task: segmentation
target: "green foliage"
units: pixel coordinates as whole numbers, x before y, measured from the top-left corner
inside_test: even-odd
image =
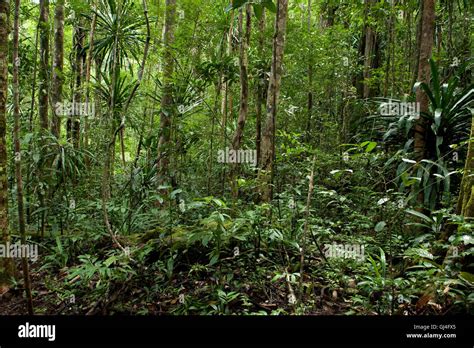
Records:
[[[9,222],[15,241],[19,222],[16,197],[15,160],[22,157],[27,241],[39,246],[44,257],[31,264],[33,287],[50,294],[34,297],[41,306],[36,313],[59,311],[69,314],[288,315],[369,314],[402,315],[470,313],[473,307],[473,220],[453,214],[466,155],[473,106],[472,59],[468,57],[470,26],[465,2],[437,4],[436,29],[444,34],[431,62],[431,83],[417,83],[409,95],[416,69],[416,29],[420,15],[418,1],[290,1],[281,81],[276,110],[267,98],[274,51],[276,0],[237,0],[231,1],[177,0],[172,43],[164,48],[162,39],[167,20],[163,2],[147,1],[150,28],[145,26],[143,3],[135,0],[99,0],[95,11],[86,0],[74,0],[65,4],[63,85],[61,99],[93,103],[97,111],[93,118],[62,119],[59,139],[37,125],[37,94],[38,82],[40,47],[36,48],[38,6],[30,2],[22,3],[20,39],[20,119],[21,154],[11,154],[12,117],[7,117],[8,184]],[[264,203],[260,167],[217,162],[216,152],[231,147],[244,104],[240,78],[248,72],[248,110],[240,148],[255,150],[259,141],[275,138],[272,175],[273,199]],[[415,102],[417,90],[429,96],[429,111],[420,115],[426,124],[426,158],[419,160],[413,150],[416,115],[401,114],[379,115],[381,104]],[[330,244],[363,246],[364,254],[355,258],[325,254]],[[246,28],[245,6],[253,10],[248,53],[241,52],[242,34],[239,28],[239,12]],[[373,55],[365,56],[369,28],[375,34]],[[8,86],[7,115],[13,114],[13,86]],[[172,98],[166,108],[161,104],[165,86],[170,87]],[[71,141],[71,123],[79,127],[79,142]],[[104,165],[110,158],[110,182],[105,182]],[[144,67],[142,61],[149,28],[150,39]],[[89,39],[94,16],[97,20],[92,44]],[[314,157],[314,188],[308,192]],[[66,304],[72,295],[82,298],[76,305]],[[452,60],[458,55],[465,65],[458,69]],[[173,60],[173,72],[167,70],[165,57]],[[76,35],[84,34],[80,51]],[[20,281],[15,281],[15,290],[24,289]],[[364,98],[367,86],[374,98]],[[269,122],[275,110],[275,130]],[[163,144],[163,135],[169,135],[169,143]],[[53,63],[55,48],[47,58]],[[422,192],[423,208],[417,204]]]
[[[112,66],[115,62],[121,67],[125,67],[125,63],[129,58],[140,62],[139,54],[142,50],[141,46],[143,45],[145,41],[142,29],[145,23],[143,17],[139,13],[134,1],[128,0],[115,1],[111,0],[100,0],[98,10],[94,12],[97,17],[97,26],[96,30],[97,36],[95,39],[93,51],[94,57],[104,64],[104,66],[110,73],[112,70]],[[114,52],[115,45],[117,45],[117,50]]]

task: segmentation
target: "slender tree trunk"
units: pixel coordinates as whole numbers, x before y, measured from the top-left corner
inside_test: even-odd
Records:
[[[384,97],[388,96],[389,85],[391,69],[395,64],[395,58],[392,54],[392,48],[394,45],[394,38],[395,16],[395,12],[394,7],[396,6],[396,2],[392,2],[390,6],[390,18],[388,24],[388,38],[387,42],[386,55],[385,76],[383,93]],[[393,85],[392,88],[393,89]]]
[[[75,29],[74,35],[75,55],[74,72],[75,80],[73,100],[74,110],[78,110],[83,100],[83,92],[82,88],[83,86],[84,64],[84,56],[83,52],[85,32],[82,27],[82,22],[79,20]],[[80,114],[73,111],[73,115],[68,120],[69,123],[70,139],[75,148],[79,148],[80,144]]]
[[[47,98],[51,103],[52,116],[50,125],[52,134],[58,138],[60,137],[61,117],[63,115],[58,115],[56,111],[57,103],[62,103],[62,95],[64,79],[64,73],[63,69],[64,61],[64,0],[58,0],[56,3],[54,21],[55,32],[54,35],[54,55],[53,62],[51,90],[51,99]],[[54,187],[50,184],[46,196],[46,203],[48,207],[54,193]],[[48,214],[48,210],[42,210],[42,220],[47,222]],[[46,167],[51,167],[53,164],[53,158],[50,158],[46,163]],[[42,233],[44,233],[44,228],[42,228]]]
[[[233,33],[234,27],[234,11],[232,11],[230,15],[229,28],[227,35],[227,50],[226,52],[228,56],[230,56],[232,52]],[[229,82],[226,82],[222,84],[222,94],[221,92],[222,97],[221,112],[223,116],[223,117],[227,116],[226,111],[228,107],[228,100],[227,98],[228,94]],[[223,123],[224,125],[224,121],[223,119]]]
[[[214,137],[216,118],[219,113],[219,103],[221,88],[220,84],[221,76],[220,76],[218,81],[215,85],[215,95],[214,104],[211,123],[210,146],[209,151],[208,166],[207,189],[207,195],[210,196],[211,194],[211,185],[212,179],[213,165],[214,157],[213,159],[214,145]],[[221,56],[222,59],[222,53]]]
[[[239,20],[239,33],[241,38],[240,43],[240,55],[239,59],[240,63],[240,77],[241,89],[239,115],[237,125],[234,135],[232,144],[233,150],[237,151],[240,149],[245,125],[248,113],[249,99],[248,74],[248,50],[250,42],[252,9],[250,4],[247,4],[245,9],[246,17],[246,28],[244,33],[243,22],[244,13],[242,8],[240,9]],[[235,199],[238,195],[238,186],[235,181],[238,165],[234,163],[231,177],[232,191]]]
[[[19,84],[19,31],[20,21],[19,17],[20,9],[20,0],[15,0],[14,24],[13,47],[13,92],[14,114],[14,137],[15,159],[15,171],[17,191],[17,203],[18,213],[19,229],[22,245],[26,245],[26,239],[25,220],[23,194],[23,188],[21,162],[21,154],[19,130],[20,128],[20,107]],[[29,265],[26,256],[23,256],[22,261],[22,266],[25,288],[28,314],[33,316],[33,310]]]
[[[412,20],[413,14],[409,9],[406,11],[404,11],[404,24],[406,25],[407,29],[405,39],[406,46],[405,47],[405,52],[407,59],[408,57],[408,64],[406,64],[406,73],[407,71],[409,77],[410,77],[412,76],[413,56],[412,31]],[[409,4],[403,4],[407,6]]]
[[[378,49],[378,37],[374,26],[370,23],[370,19],[373,5],[378,1],[376,0],[366,0],[366,3],[368,14],[369,19],[365,27],[365,37],[364,60],[364,64],[363,77],[364,81],[363,94],[363,98],[369,98],[374,96],[377,90],[371,86],[368,80],[372,77],[372,70],[378,67],[379,54]]]
[[[423,3],[423,9],[420,20],[422,21],[421,26],[421,32],[419,44],[419,57],[417,81],[429,84],[431,75],[429,61],[431,57],[433,44],[435,17],[435,0],[425,0]],[[424,118],[420,117],[415,125],[414,144],[414,150],[417,162],[424,159],[426,154],[426,123]],[[429,100],[427,95],[419,88],[416,93],[416,101],[419,105],[421,113],[429,111]]]
[[[36,95],[35,97],[36,88],[38,60],[39,30],[41,22],[40,18],[38,18],[38,23],[36,28],[35,41],[35,48],[33,64],[33,77],[31,85],[31,96],[30,109],[28,123],[28,129],[29,133],[33,133],[33,119],[35,108],[35,103]],[[31,174],[32,173],[28,172],[26,178],[26,218],[27,224],[31,223],[31,195],[29,190],[31,185],[30,186],[31,178]],[[31,142],[28,145],[28,152],[31,148]]]
[[[221,107],[222,113],[222,134],[223,148],[227,148],[227,125],[229,117],[229,110],[232,115],[232,99],[231,82],[227,80],[223,85],[222,97],[223,96]],[[228,34],[227,39],[227,56],[230,57],[233,52],[233,42],[234,20],[234,11],[232,11],[230,17],[230,22]],[[223,166],[222,181],[222,196],[225,192],[226,174],[226,166]]]
[[[40,20],[39,24],[40,34],[40,60],[39,83],[38,101],[39,111],[39,123],[42,134],[44,134],[49,128],[48,112],[49,110],[49,77],[50,67],[49,58],[50,54],[49,39],[49,0],[40,0]],[[44,237],[46,221],[46,210],[42,209],[40,220],[40,233],[41,237]],[[38,190],[38,198],[40,203],[40,207],[45,209],[45,194],[42,190]],[[42,173],[42,181],[47,179],[46,174]],[[45,155],[43,152],[43,159]]]
[[[358,65],[360,70],[357,74],[355,80],[355,86],[357,91],[357,95],[361,98],[365,97],[364,96],[364,91],[365,85],[364,81],[365,63],[365,54],[366,40],[367,24],[369,13],[369,0],[364,0],[364,5],[363,24],[364,22],[362,33],[359,41],[358,48]]]
[[[309,184],[306,205],[305,216],[305,220],[300,245],[301,243],[300,256],[300,272],[299,293],[299,297],[298,301],[301,303],[303,296],[304,273],[304,269],[306,246],[306,241],[309,229],[309,222],[312,196],[314,188],[314,176],[316,156],[313,156],[311,171],[309,179]]]
[[[2,242],[5,245],[10,240],[8,224],[8,182],[7,178],[8,172],[7,167],[8,163],[7,158],[6,125],[7,110],[6,109],[8,89],[8,54],[9,50],[8,43],[8,38],[10,26],[9,16],[10,12],[10,4],[9,0],[0,0],[0,227]],[[4,258],[2,263],[3,269],[3,275],[0,279],[0,284],[6,282],[9,277],[13,276],[14,270],[13,261],[9,258]]]
[[[466,218],[470,218],[474,217],[474,115],[472,121],[470,138],[465,166],[457,206],[457,214],[464,216]]]
[[[310,140],[311,123],[312,119],[313,105],[313,63],[312,58],[313,52],[312,48],[313,46],[311,41],[310,47],[308,58],[308,90],[307,113],[306,137],[306,141]],[[307,25],[308,35],[311,36],[311,0],[308,0],[308,12]]]
[[[412,90],[413,86],[417,80],[418,76],[419,69],[420,55],[420,43],[422,39],[422,29],[423,21],[424,5],[424,1],[420,1],[419,4],[419,18],[416,29],[416,40],[414,53],[413,60],[413,70],[412,82],[410,86],[410,91]]]
[[[110,82],[109,91],[110,99],[108,107],[109,107],[105,120],[106,137],[105,144],[105,156],[102,179],[102,206],[105,226],[108,231],[112,231],[108,217],[107,204],[108,201],[111,197],[111,175],[113,163],[113,155],[115,140],[114,120],[116,115],[115,104],[116,100],[115,91],[116,82],[120,72],[119,70],[118,61],[119,52],[118,35],[115,35],[112,51],[112,64],[110,74]],[[120,18],[121,14],[121,4],[119,1],[118,6],[118,13],[119,13],[116,30],[119,31],[121,24]]]
[[[429,61],[431,57],[434,38],[435,18],[435,0],[426,0],[422,2],[422,7],[420,33],[420,41],[418,42],[419,50],[418,72],[417,81],[425,83],[429,85],[430,81],[431,73]],[[414,152],[416,161],[422,161],[426,156],[427,124],[425,118],[420,116],[415,125],[414,132]],[[416,92],[416,102],[419,103],[419,107],[420,113],[427,112],[429,111],[429,99],[425,92],[420,87]],[[420,206],[423,206],[424,196],[423,190],[420,190],[417,196],[417,201]]]
[[[40,63],[39,80],[40,80],[38,96],[40,126],[42,130],[46,130],[49,128],[48,121],[48,117],[49,79],[48,72],[50,71],[49,58],[49,0],[40,0],[40,22],[39,26],[40,32]]]
[[[60,136],[60,130],[61,126],[60,117],[63,115],[57,115],[55,111],[57,103],[62,103],[62,95],[64,79],[63,73],[64,57],[64,0],[57,0],[56,3],[54,24],[55,22],[55,29],[54,44],[55,46],[53,68],[52,85],[52,105],[53,103],[52,124],[51,131],[58,139]]]
[[[94,14],[93,14],[89,36],[89,48],[87,53],[85,82],[86,86],[86,96],[85,98],[86,108],[89,109],[90,99],[90,81],[91,73],[92,61],[94,46],[94,39],[95,31],[97,20],[97,15],[95,11],[97,10],[97,4],[94,0],[93,5]],[[89,120],[86,116],[84,126],[84,139],[83,146],[86,151],[89,145]],[[89,166],[89,159],[88,155],[85,159],[85,163],[88,168]],[[93,117],[96,115],[90,115]]]
[[[273,194],[273,180],[274,170],[275,148],[275,137],[277,108],[282,72],[283,59],[285,39],[288,8],[288,0],[278,0],[277,7],[277,13],[275,23],[275,32],[273,40],[273,54],[271,71],[268,91],[267,95],[266,112],[266,119],[263,132],[261,153],[262,157],[261,170],[261,177],[264,184],[262,188],[261,197],[265,203],[271,201]]]
[[[262,105],[264,101],[265,87],[265,73],[263,73],[258,77],[255,102],[256,104],[256,141],[257,161],[257,165],[260,166],[261,158],[261,143],[262,111]],[[262,11],[262,15],[259,21],[259,26],[258,51],[261,55],[262,58],[263,56],[265,40],[265,14],[266,12],[264,8]]]
[[[158,147],[158,185],[170,185],[169,161],[171,146],[170,140],[171,138],[171,127],[173,108],[173,83],[174,61],[172,47],[174,40],[174,32],[176,9],[176,0],[166,0],[165,28],[164,29],[164,50],[163,65],[164,73],[163,92],[161,100],[161,107],[160,122],[161,132]]]
[[[106,127],[105,156],[102,180],[102,210],[105,226],[115,246],[119,247],[120,249],[125,250],[117,239],[109,220],[107,204],[109,199],[111,198],[111,175],[113,163],[113,153],[116,135],[114,129],[114,121],[116,113],[115,104],[116,103],[115,88],[116,82],[120,72],[118,64],[119,49],[118,40],[118,35],[115,35],[112,52],[113,56],[110,79],[111,83],[109,87],[110,99],[109,109],[107,114]],[[119,32],[121,24],[120,17],[122,15],[121,10],[121,3],[119,2],[118,7],[119,7],[118,11],[117,32]]]

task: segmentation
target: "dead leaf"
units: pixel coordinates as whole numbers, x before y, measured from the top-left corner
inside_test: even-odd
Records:
[[[0,296],[2,296],[10,290],[10,288],[6,285],[0,285]]]
[[[417,301],[416,306],[417,309],[421,309],[425,307],[428,302],[432,299],[432,295],[430,294],[425,294]]]

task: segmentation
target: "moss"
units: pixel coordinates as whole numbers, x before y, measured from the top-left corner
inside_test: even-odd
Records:
[[[466,217],[473,217],[474,215],[474,185],[471,186],[470,194],[466,194],[466,198],[465,199],[466,203],[463,208],[463,216]]]
[[[210,230],[214,230],[218,228],[218,223],[215,221],[204,221],[206,222],[202,222],[202,226],[205,227]],[[232,226],[233,222],[229,220],[228,220],[224,222],[223,225],[225,229],[229,229]]]
[[[164,232],[165,232],[163,228],[156,228],[156,229],[149,231],[148,231],[143,234],[139,234],[135,236],[137,236],[139,241],[143,243],[145,243],[149,241],[149,240],[158,239],[162,236]]]
[[[167,232],[166,229],[160,227],[150,231],[145,232],[144,234],[136,235],[132,238],[137,238],[139,242],[144,243],[156,243],[165,246],[175,248],[184,248],[187,244],[188,237],[189,233],[189,229],[182,226],[176,226],[178,227],[173,227],[171,233]]]

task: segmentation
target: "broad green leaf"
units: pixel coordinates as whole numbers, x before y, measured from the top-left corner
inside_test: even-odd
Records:
[[[433,260],[434,258],[432,254],[425,249],[419,248],[410,248],[412,249],[408,249],[405,253],[406,256],[418,256],[418,257],[430,260]]]
[[[386,222],[385,221],[381,221],[377,223],[374,229],[375,229],[376,232],[380,232],[385,228],[386,224]]]
[[[369,143],[366,147],[365,151],[366,153],[370,153],[377,145],[377,143],[375,142],[369,142]]]
[[[110,256],[109,258],[104,261],[104,264],[107,268],[108,267],[116,262],[117,260],[116,256]]]
[[[425,221],[429,223],[432,223],[432,221],[429,217],[422,213],[411,209],[407,209],[406,212],[412,215],[422,219]]]
[[[468,282],[472,285],[474,285],[474,275],[468,272],[461,272],[459,275],[461,279],[462,279]]]
[[[277,8],[275,4],[274,4],[272,0],[263,0],[262,2],[262,6],[264,6],[266,8],[270,11],[274,13],[278,12],[277,11]]]

